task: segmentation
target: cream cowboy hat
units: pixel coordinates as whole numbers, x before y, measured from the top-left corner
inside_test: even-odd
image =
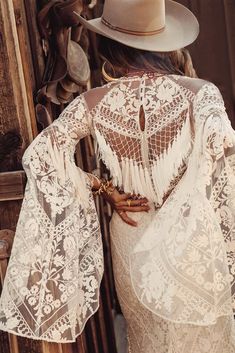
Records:
[[[180,49],[192,43],[197,37],[199,33],[199,25],[197,20],[191,11],[184,6],[174,1],[168,0],[106,0],[105,2],[102,16],[88,21],[78,14],[80,23],[90,30],[131,47],[146,50],[164,52]]]

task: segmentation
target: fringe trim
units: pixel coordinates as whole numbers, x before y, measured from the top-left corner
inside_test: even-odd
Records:
[[[191,150],[192,146],[191,129],[190,119],[188,116],[184,124],[181,129],[174,139],[171,145],[169,145],[168,149],[163,152],[160,157],[155,161],[151,167],[151,172],[154,186],[156,191],[159,196],[161,203],[165,193],[167,192],[170,186],[171,181],[178,175],[179,169],[182,165],[185,160],[188,156]]]
[[[121,158],[119,161],[117,155],[110,147],[98,130],[95,131],[96,139],[96,152],[98,156],[105,164],[110,171],[114,185],[123,187],[124,192],[128,193],[139,194],[148,198],[148,200],[161,204],[165,193],[169,190],[170,184],[174,178],[178,176],[179,169],[190,152],[192,145],[190,120],[188,116],[180,131],[171,144],[149,168],[143,166],[132,159],[126,158]]]
[[[128,193],[139,194],[143,196],[146,196],[149,200],[156,201],[156,195],[151,181],[151,177],[147,168],[144,168],[132,159],[124,158],[121,161],[122,170],[123,176],[123,186],[124,192]]]
[[[85,172],[80,169],[80,168],[76,166],[75,161],[71,160],[71,156],[67,154],[64,150],[60,150],[56,144],[52,144],[51,138],[48,138],[47,145],[49,154],[53,165],[56,170],[59,179],[62,184],[66,184],[69,180],[75,188],[76,195],[84,206],[87,207],[89,206],[89,199],[90,191],[88,186],[90,182],[88,177]]]
[[[95,134],[96,138],[95,145],[95,151],[99,159],[101,159],[109,170],[113,179],[113,184],[117,186],[121,186],[123,184],[123,180],[122,173],[117,155],[106,142],[104,138],[96,128],[95,130]]]

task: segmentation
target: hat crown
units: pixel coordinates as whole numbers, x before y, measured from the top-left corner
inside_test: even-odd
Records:
[[[108,23],[115,28],[120,28],[124,30],[136,32],[141,32],[145,33],[154,31],[158,31],[164,28],[165,24],[165,0],[106,0],[104,6],[102,18]]]
[[[176,1],[170,0],[105,0],[104,8],[102,17],[90,20],[86,20],[81,15],[77,14],[81,23],[89,29],[99,34],[117,41],[127,46],[143,50],[152,51],[167,52],[177,50],[191,44],[197,37],[199,33],[199,24],[194,14],[186,7]]]

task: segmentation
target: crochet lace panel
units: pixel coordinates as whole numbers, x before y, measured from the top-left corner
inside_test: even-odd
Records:
[[[193,139],[192,132],[192,103],[195,93],[184,87],[179,85],[175,75],[173,80],[168,76],[163,76],[152,79],[145,76],[143,78],[121,79],[119,83],[109,84],[109,90],[105,87],[106,92],[99,102],[92,108],[90,113],[93,121],[98,153],[111,172],[115,184],[123,188],[125,192],[129,192],[146,196],[155,203],[161,205],[165,196],[175,185],[174,181],[185,171],[188,157],[191,151]],[[142,108],[145,116],[145,128],[142,132],[139,116]],[[87,94],[88,105],[92,106],[91,102],[97,90]]]

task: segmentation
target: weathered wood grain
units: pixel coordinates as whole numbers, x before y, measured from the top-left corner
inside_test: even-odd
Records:
[[[0,1],[0,31],[1,35],[0,42],[0,94],[1,98],[0,103],[0,132],[3,133],[13,128],[20,131],[22,137],[26,145],[32,140],[35,133],[35,119],[31,116],[30,107],[33,104],[30,101],[30,93],[27,93],[27,87],[25,81],[21,52],[20,48],[13,2],[10,0]]]
[[[33,66],[32,64],[32,69],[34,72],[34,84],[33,88],[35,92],[40,88],[43,75],[45,67],[45,60],[43,51],[42,46],[42,42],[38,30],[37,23],[37,19],[38,7],[40,2],[36,0],[24,0],[25,7],[24,5],[27,20],[26,22],[28,30],[28,35],[30,44],[32,60]]]
[[[16,171],[14,172],[8,172],[0,173],[0,201],[19,200],[23,199],[26,180],[26,176],[24,171]]]
[[[24,81],[27,98],[27,105],[29,112],[30,125],[33,132],[33,137],[37,136],[37,127],[35,117],[35,112],[33,98],[33,93],[35,90],[35,78],[34,74],[32,57],[29,39],[28,27],[26,17],[24,2],[24,0],[13,0],[14,13],[15,19],[16,28],[20,54],[21,58]]]

